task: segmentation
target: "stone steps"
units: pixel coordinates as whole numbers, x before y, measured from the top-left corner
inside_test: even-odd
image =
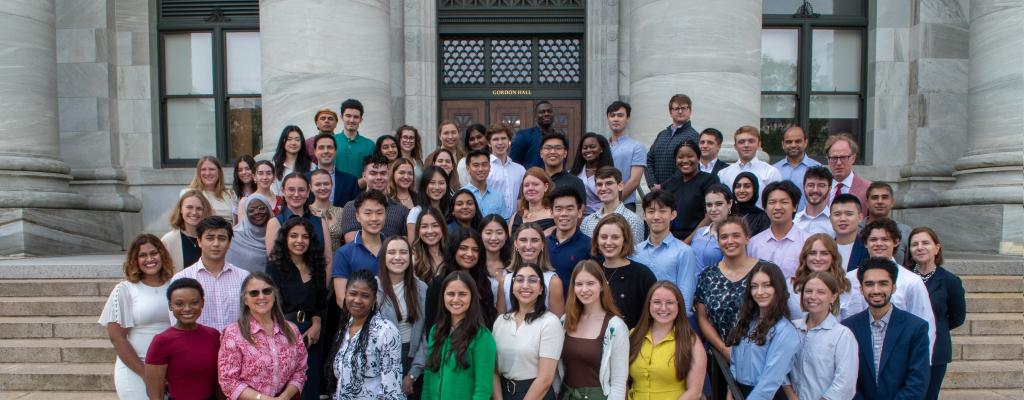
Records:
[[[990,390],[968,389],[941,389],[939,397],[940,400],[1024,400],[1024,392],[1019,389],[1015,390]]]
[[[1018,335],[1002,335],[998,336],[957,336],[953,337],[953,360],[1024,360],[1024,338]]]
[[[1020,293],[1024,292],[1024,278],[1017,276],[996,276],[974,275],[969,275],[960,277],[966,291],[970,293]]]
[[[1024,297],[1019,293],[967,293],[967,313],[1020,313],[1024,312]]]
[[[8,280],[0,280],[0,294],[5,297],[56,297],[79,296],[108,296],[119,281],[106,279],[48,279],[44,280],[20,279],[12,279]]]
[[[950,333],[955,336],[961,336],[968,335],[975,336],[998,335],[1024,335],[1024,317],[1019,313],[968,313],[964,324]]]
[[[113,377],[113,363],[0,363],[0,391],[102,391],[109,392],[114,390]]]
[[[107,296],[74,296],[70,297],[0,297],[0,317],[5,316],[94,316],[98,318],[107,300]]]
[[[1024,363],[1018,360],[1012,361],[957,361],[949,364],[942,388],[959,389],[1015,389],[1019,391],[1024,385]]]
[[[0,339],[0,363],[113,363],[116,357],[112,344],[108,339]]]
[[[12,339],[23,338],[108,338],[106,329],[97,322],[99,314],[92,316],[54,317],[36,316],[0,317],[0,338]]]
[[[115,392],[60,392],[54,391],[44,392],[34,391],[30,392],[26,391],[12,391],[8,392],[0,392],[0,400],[119,400]]]

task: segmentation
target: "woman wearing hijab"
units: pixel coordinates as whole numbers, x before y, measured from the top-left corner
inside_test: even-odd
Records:
[[[770,221],[765,212],[757,206],[761,189],[759,186],[759,181],[756,175],[751,172],[743,172],[738,175],[734,181],[732,189],[735,197],[735,203],[733,207],[733,215],[742,217],[747,223],[750,229],[750,235],[751,237],[767,229],[770,225]]]
[[[247,197],[239,212],[240,223],[234,227],[234,236],[226,257],[228,262],[250,272],[265,272],[267,252],[265,246],[266,225],[271,216],[272,206],[269,199],[258,193],[253,193]]]

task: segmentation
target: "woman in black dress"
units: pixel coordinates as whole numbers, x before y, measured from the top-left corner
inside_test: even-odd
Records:
[[[674,150],[676,165],[679,172],[663,184],[663,190],[673,193],[676,203],[677,217],[672,221],[670,230],[676,238],[690,244],[690,237],[699,225],[705,225],[711,221],[705,221],[705,196],[712,185],[719,183],[717,176],[699,170],[700,149],[697,143],[691,140],[687,140],[678,144]]]

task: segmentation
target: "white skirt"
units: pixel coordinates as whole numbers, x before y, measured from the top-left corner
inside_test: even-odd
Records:
[[[129,368],[118,357],[115,363],[114,379],[116,391],[119,399],[124,400],[148,400],[144,379]]]

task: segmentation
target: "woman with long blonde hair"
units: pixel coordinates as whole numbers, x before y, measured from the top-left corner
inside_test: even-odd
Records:
[[[183,196],[187,190],[192,189],[199,191],[206,197],[212,207],[212,215],[222,216],[233,224],[234,218],[234,209],[237,205],[238,200],[234,192],[226,187],[222,165],[218,159],[212,156],[204,156],[197,161],[195,175],[188,186],[179,192],[179,197]]]
[[[498,303],[499,313],[504,313],[511,308],[513,294],[511,290],[511,280],[512,272],[522,265],[531,263],[539,266],[543,272],[542,277],[547,288],[546,305],[548,309],[557,316],[561,317],[564,312],[565,303],[563,290],[564,286],[551,264],[543,229],[536,222],[528,222],[519,227],[515,232],[512,238],[513,250],[511,262],[502,279],[499,279],[499,287],[498,291],[503,301]]]
[[[841,255],[835,241],[828,235],[820,233],[811,236],[806,239],[800,254],[799,265],[793,277],[786,282],[790,293],[788,304],[792,320],[804,318],[805,313],[800,304],[800,294],[807,279],[812,272],[829,272],[836,280],[839,299],[833,312],[842,320],[864,309],[863,298],[859,293],[852,292],[851,283],[846,276]]]
[[[169,223],[172,229],[161,237],[161,241],[170,254],[175,271],[179,271],[192,265],[199,259],[201,252],[198,246],[198,235],[197,228],[200,221],[212,215],[211,206],[206,196],[200,191],[193,189],[186,189],[180,196],[169,217]]]

